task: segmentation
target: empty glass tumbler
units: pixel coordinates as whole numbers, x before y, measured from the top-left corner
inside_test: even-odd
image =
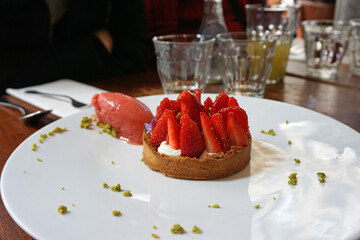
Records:
[[[352,19],[350,20],[351,30],[350,36],[351,54],[351,68],[350,66],[351,72],[355,75],[360,76],[360,19],[358,18],[356,19]]]
[[[306,62],[308,74],[315,77],[326,78],[335,78],[339,66],[348,46],[350,26],[348,22],[328,20],[307,20],[302,22],[303,32],[305,43]]]
[[[185,90],[193,91],[199,88],[203,89],[209,74],[213,48],[215,39],[213,38],[209,39],[207,36],[198,34],[180,34],[176,35],[157,36],[152,39],[155,47],[155,52],[157,60],[157,68],[163,89],[165,94],[174,93],[179,93]]]
[[[263,97],[265,92],[266,82],[271,70],[275,44],[277,37],[270,37],[267,39],[263,39],[258,36],[243,32],[235,32],[233,33],[225,33],[217,35],[217,40],[219,44],[220,58],[219,57],[225,91],[230,94],[257,97]]]

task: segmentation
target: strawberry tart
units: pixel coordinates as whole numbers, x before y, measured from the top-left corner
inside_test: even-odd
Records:
[[[229,176],[245,168],[250,160],[250,155],[252,139],[249,130],[247,114],[239,105],[237,101],[234,97],[230,97],[224,92],[220,93],[214,101],[210,98],[205,99],[204,104],[201,103],[201,90],[197,90],[193,93],[186,91],[182,92],[176,100],[163,99],[157,108],[156,115],[150,126],[143,134],[143,161],[151,169],[162,173],[166,176],[184,179],[214,179]]]

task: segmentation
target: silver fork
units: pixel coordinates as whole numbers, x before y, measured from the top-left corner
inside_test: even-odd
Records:
[[[42,95],[45,96],[66,98],[70,100],[73,107],[79,108],[84,107],[89,105],[76,100],[69,96],[60,94],[49,93],[41,92],[34,90],[26,90],[25,93],[36,94]]]

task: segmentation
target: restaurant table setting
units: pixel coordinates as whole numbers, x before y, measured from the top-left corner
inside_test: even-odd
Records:
[[[137,74],[82,83],[68,79],[17,89],[6,89],[5,99],[30,111],[53,110],[49,114],[31,123],[19,120],[20,111],[0,105],[1,218],[0,239],[250,239],[360,239],[360,187],[360,79],[357,75],[357,61],[345,66],[341,61],[348,48],[350,38],[353,43],[350,54],[357,59],[358,24],[356,19],[345,29],[335,22],[303,21],[304,39],[294,38],[296,18],[299,7],[248,5],[247,10],[248,26],[245,32],[222,32],[211,38],[206,33],[156,36],[153,40],[158,69]],[[111,136],[96,122],[96,112],[91,102],[94,95],[106,92],[118,92],[136,98],[156,115],[164,98],[179,101],[181,92],[187,90],[194,91],[201,88],[201,105],[208,97],[214,102],[223,91],[236,100],[240,107],[246,111],[252,140],[251,159],[245,169],[228,177],[211,180],[186,180],[168,177],[158,172],[151,171],[143,161],[143,146],[132,145]],[[209,81],[214,57],[218,68],[222,83]],[[175,226],[183,226],[184,234],[176,234]],[[121,193],[114,190],[117,184],[121,185]],[[295,175],[296,184],[289,184]],[[135,109],[127,109],[130,116]],[[84,127],[84,123],[90,123],[89,128]],[[131,195],[123,195],[127,189]],[[76,102],[84,103],[78,108]]]

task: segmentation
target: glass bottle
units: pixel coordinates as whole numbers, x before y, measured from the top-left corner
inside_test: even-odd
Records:
[[[216,35],[220,33],[227,32],[226,24],[225,23],[223,13],[222,0],[205,0],[204,15],[200,26],[199,33],[202,34],[207,35],[212,38],[217,36]],[[221,73],[219,68],[218,49],[218,45],[216,41],[213,50],[213,54],[211,66],[210,74],[207,80],[207,83],[215,84],[216,83],[221,83],[222,81]]]

